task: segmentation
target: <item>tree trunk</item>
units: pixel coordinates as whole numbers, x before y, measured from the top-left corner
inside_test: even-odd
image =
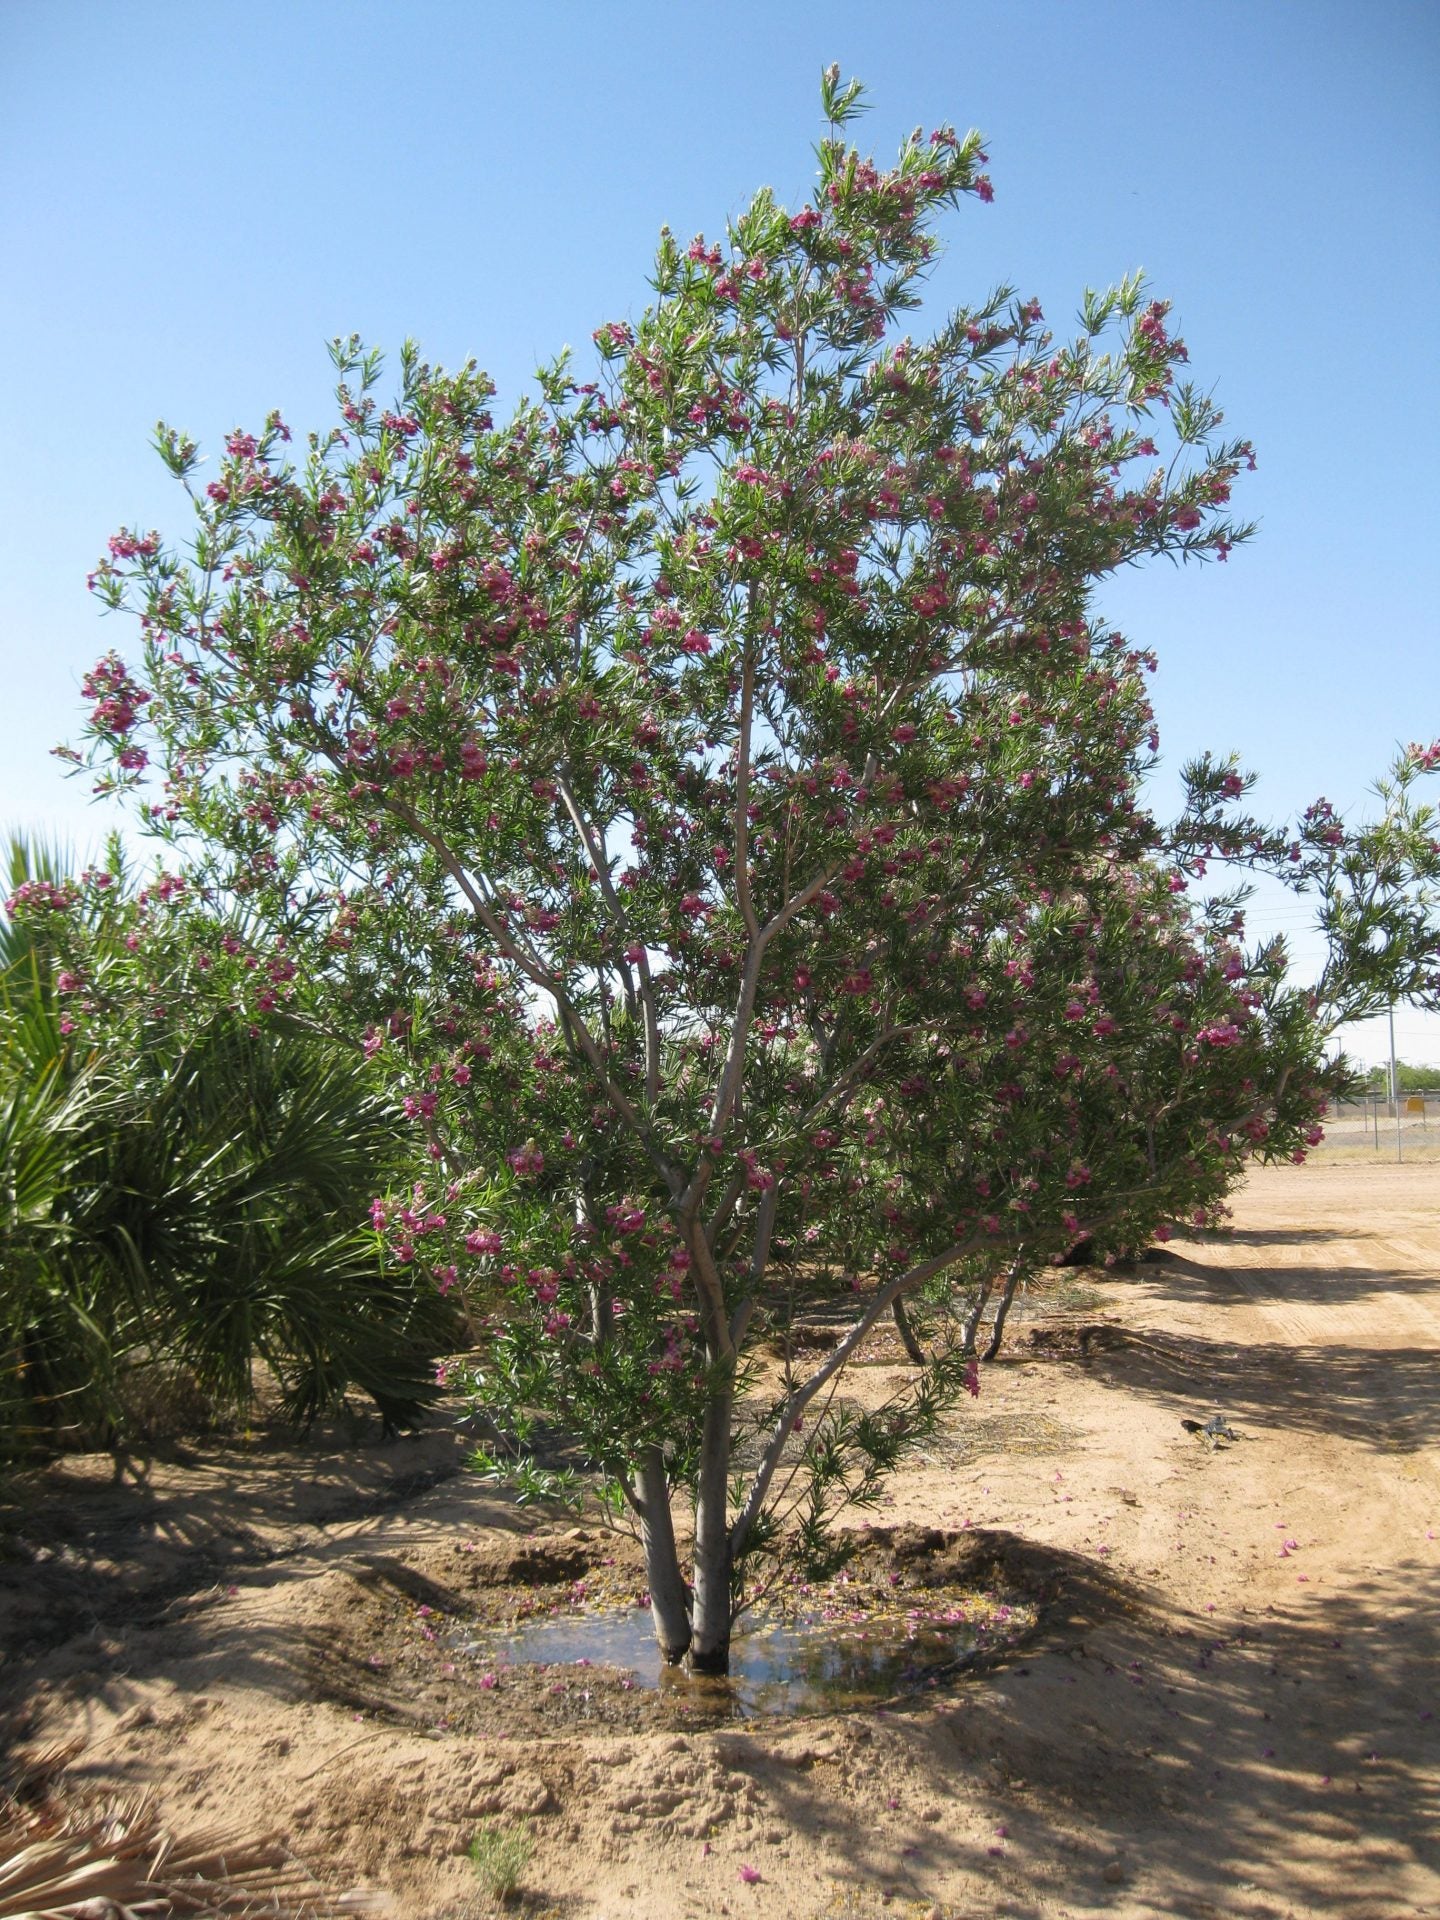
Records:
[[[912,1362],[920,1367],[926,1365],[926,1355],[912,1328],[902,1298],[898,1295],[892,1303],[892,1315],[906,1352]]]
[[[661,1449],[654,1445],[646,1450],[637,1473],[637,1500],[645,1554],[652,1618],[664,1662],[677,1665],[684,1657],[692,1640],[687,1590],[679,1566],[669,1500],[669,1490]]]
[[[694,1672],[723,1675],[729,1671],[732,1560],[728,1524],[728,1481],[733,1390],[728,1381],[708,1402],[703,1428],[696,1503],[692,1629],[688,1663]]]
[[[997,1309],[990,1340],[983,1358],[988,1362],[995,1359],[1000,1349],[1006,1317],[1014,1298],[1023,1270],[1021,1262],[1017,1259],[1008,1278],[1004,1292]]]
[[[987,1278],[979,1286],[973,1306],[965,1322],[962,1343],[962,1351],[966,1353],[974,1353],[979,1327],[992,1290],[992,1281]]]

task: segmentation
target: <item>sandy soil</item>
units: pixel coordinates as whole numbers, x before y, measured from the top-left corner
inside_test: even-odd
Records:
[[[703,1915],[1169,1916],[1377,1920],[1440,1912],[1440,1461],[1440,1167],[1348,1164],[1263,1172],[1237,1197],[1235,1229],[1128,1278],[1068,1276],[1018,1324],[1012,1349],[874,1521],[888,1552],[927,1538],[942,1557],[971,1539],[985,1565],[1045,1571],[1047,1600],[1031,1640],[950,1685],[848,1711],[702,1727],[627,1706],[613,1674],[520,1695],[499,1686],[448,1726],[432,1635],[451,1612],[591,1581],[618,1595],[635,1581],[628,1547],[591,1525],[527,1515],[458,1470],[464,1440],[450,1431],[359,1452],[216,1449],[153,1468],[148,1485],[109,1486],[110,1461],[71,1461],[29,1484],[0,1562],[0,1705],[28,1715],[27,1738],[86,1733],[80,1776],[97,1784],[153,1784],[177,1823],[221,1816],[283,1828],[299,1856],[335,1885],[378,1890],[398,1920],[490,1910],[464,1849],[480,1824],[527,1825],[535,1846],[511,1910],[572,1920]],[[1238,1438],[1211,1451],[1180,1422],[1226,1411]],[[852,1391],[873,1396],[901,1369],[882,1344]]]

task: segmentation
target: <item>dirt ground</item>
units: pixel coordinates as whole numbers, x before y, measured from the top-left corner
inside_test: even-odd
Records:
[[[72,1460],[29,1482],[0,1542],[0,1706],[28,1716],[27,1740],[85,1734],[76,1772],[96,1785],[153,1785],[177,1826],[220,1817],[284,1830],[297,1854],[333,1886],[369,1890],[396,1920],[486,1914],[492,1906],[464,1850],[479,1827],[526,1830],[534,1845],[510,1910],[565,1920],[682,1916],[1170,1916],[1384,1920],[1440,1912],[1440,1463],[1440,1166],[1342,1164],[1258,1173],[1235,1201],[1235,1227],[1127,1277],[1066,1273],[1019,1319],[1009,1351],[872,1521],[868,1566],[910,1601],[933,1575],[1006,1605],[1010,1581],[1037,1600],[1034,1631],[952,1681],[841,1711],[686,1723],[608,1669],[522,1686],[447,1657],[456,1622],[635,1596],[634,1550],[586,1517],[536,1517],[459,1471],[464,1438],[449,1430],[358,1451],[210,1446],[152,1468],[147,1485],[110,1486],[110,1460]],[[847,1391],[875,1397],[901,1372],[897,1351],[879,1342]],[[1237,1438],[1210,1449],[1180,1422],[1227,1413]]]

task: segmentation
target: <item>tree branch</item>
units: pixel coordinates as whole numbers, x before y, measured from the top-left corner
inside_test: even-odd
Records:
[[[880,1289],[867,1308],[808,1381],[787,1396],[746,1499],[731,1529],[731,1552],[738,1555],[760,1511],[794,1422],[813,1398],[844,1365],[895,1299],[951,1266],[978,1245],[991,1243],[974,1236],[907,1270]]]
[[[748,591],[749,616],[743,642],[740,725],[738,741],[734,814],[734,856],[736,897],[744,925],[752,942],[759,938],[760,928],[751,893],[748,852],[748,815],[750,760],[755,672],[754,637],[755,588],[752,581]]]
[[[575,797],[566,771],[562,769],[557,779],[558,790],[597,875],[597,881],[619,936],[627,941],[631,938],[622,904],[615,892],[603,841],[586,820]],[[639,993],[645,1032],[645,1072],[647,1101],[654,1107],[660,1096],[660,1033],[652,978],[647,953],[641,944],[637,966],[640,982]],[[633,1002],[635,996],[628,969],[622,958],[620,965],[628,996]]]
[[[714,1255],[698,1222],[693,1217],[687,1222],[686,1240],[691,1259],[695,1285],[705,1323],[706,1345],[712,1362],[718,1360],[733,1366],[735,1351],[726,1316],[723,1283]]]
[[[757,1214],[748,1279],[749,1291],[737,1306],[730,1325],[730,1338],[733,1346],[738,1349],[752,1317],[759,1287],[768,1266],[769,1250],[779,1199],[779,1181],[764,1192]]]
[[[652,1129],[610,1075],[598,1043],[570,999],[561,976],[550,972],[528,956],[472,881],[470,874],[442,840],[406,810],[403,816],[414,832],[429,845],[466,897],[478,917],[504,951],[532,982],[551,994],[559,1008],[573,1026],[580,1048],[599,1080],[609,1102],[634,1133],[672,1195],[679,1198],[686,1183],[661,1150]]]
[[[833,1099],[842,1092],[849,1092],[854,1081],[860,1078],[885,1045],[894,1040],[908,1037],[926,1030],[920,1022],[886,1029],[871,1042],[860,1056],[846,1068],[803,1116],[796,1130],[802,1132],[812,1126]]]

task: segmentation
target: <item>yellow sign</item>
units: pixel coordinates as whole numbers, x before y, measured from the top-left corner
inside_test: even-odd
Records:
[[[1413,1095],[1406,1098],[1406,1113],[1425,1115],[1425,1099],[1423,1095]]]

